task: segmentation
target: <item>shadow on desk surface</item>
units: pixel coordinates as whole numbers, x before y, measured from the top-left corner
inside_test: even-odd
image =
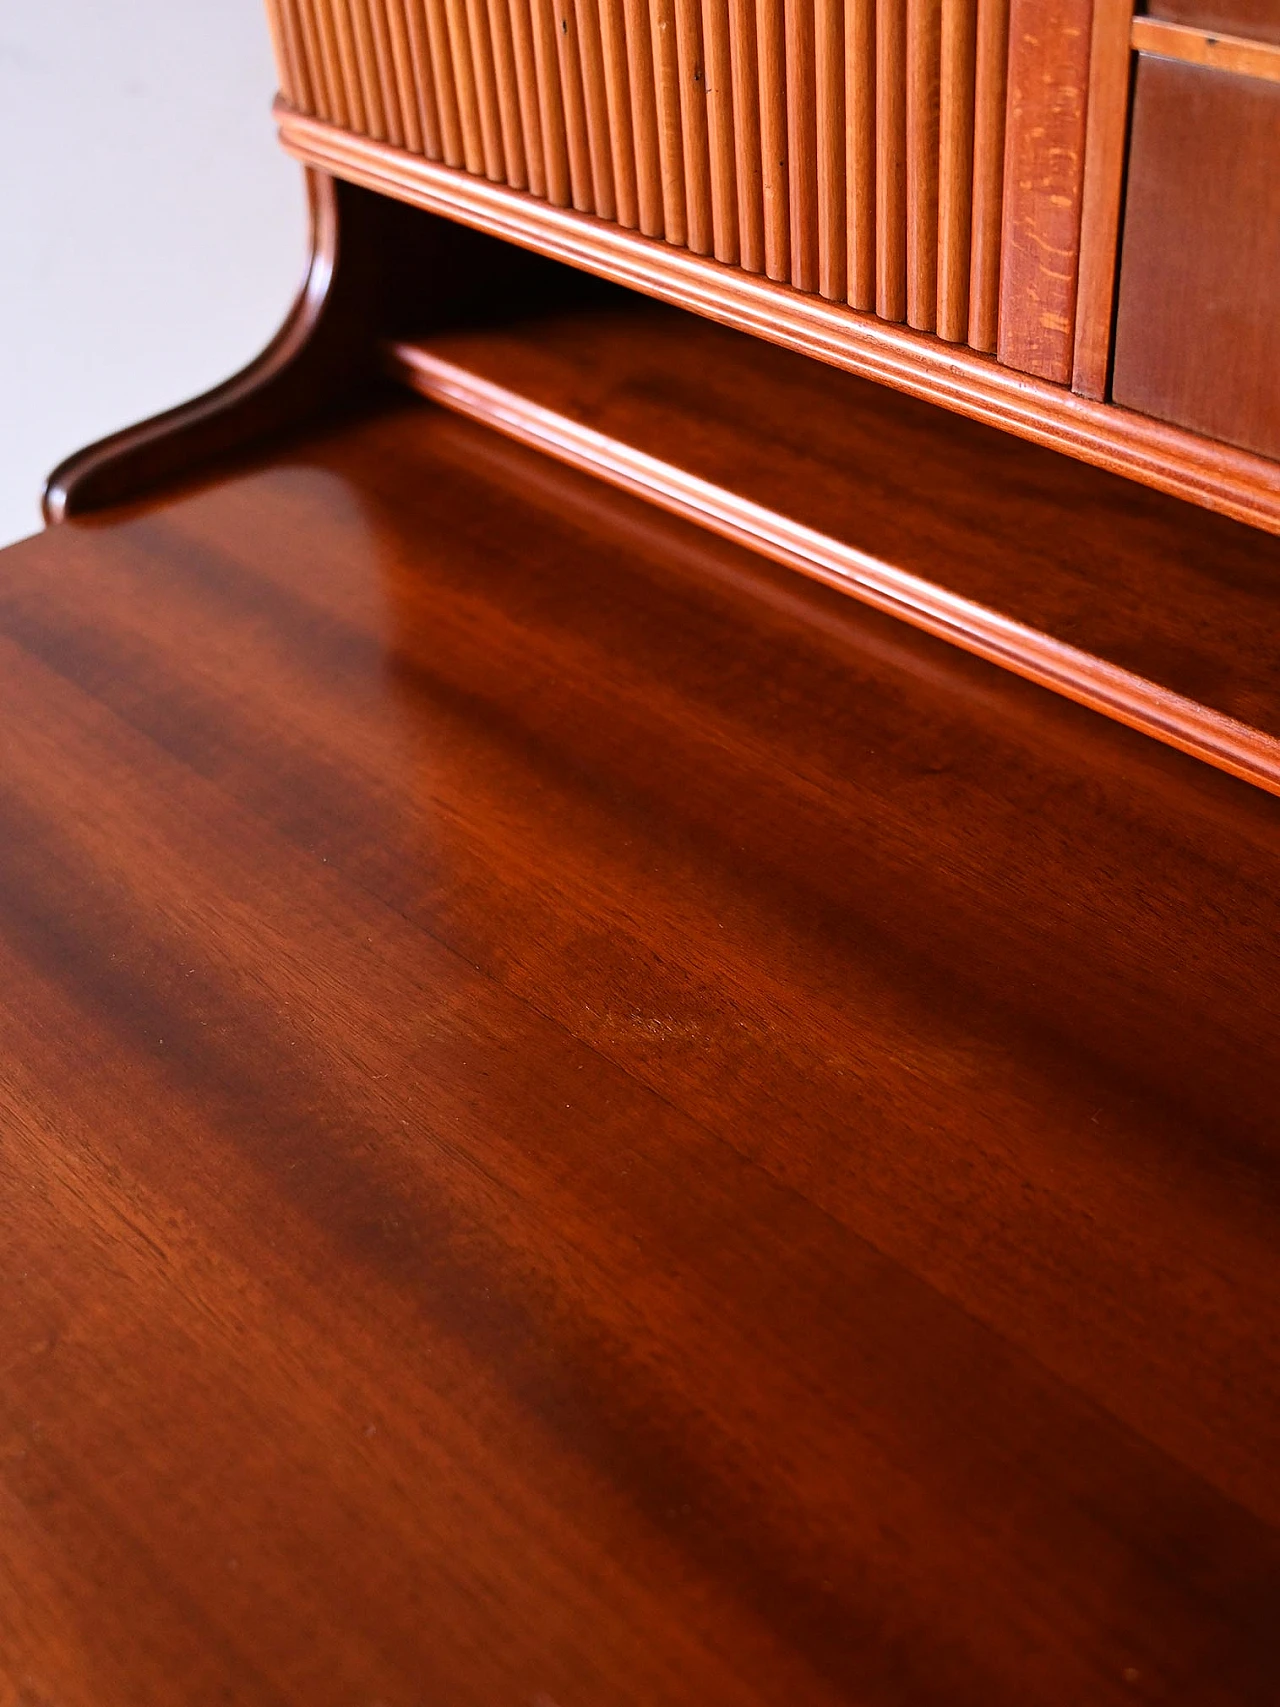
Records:
[[[0,1265],[0,1698],[80,1707],[203,1702],[556,1707],[1274,1703],[1280,1690],[1280,1308],[1280,803],[432,408],[409,406],[280,453],[270,465],[119,519],[69,525],[0,556],[0,1146],[8,1207]]]

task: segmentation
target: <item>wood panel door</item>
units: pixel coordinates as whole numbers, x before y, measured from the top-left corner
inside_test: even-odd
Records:
[[[1137,71],[1119,286],[1113,393],[1116,402],[1225,442],[1272,457],[1280,457],[1280,82],[1143,54]]]

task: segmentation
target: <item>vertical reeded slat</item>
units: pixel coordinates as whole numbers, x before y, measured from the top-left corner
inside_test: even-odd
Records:
[[[485,175],[492,182],[505,182],[506,168],[493,48],[490,33],[487,0],[466,0],[468,34],[476,93]]]
[[[348,115],[348,127],[359,133],[368,134],[368,123],[357,59],[354,34],[348,0],[331,0],[337,54],[344,100]]]
[[[847,293],[847,237],[845,233],[845,70],[845,0],[816,0],[814,7],[814,95],[817,118],[817,288],[829,302],[843,302]]]
[[[317,6],[310,0],[295,1],[295,9],[299,24],[303,52],[309,69],[315,112],[322,117],[336,123],[335,102],[316,14]]]
[[[649,8],[657,110],[658,148],[661,176],[665,235],[668,242],[678,246],[685,245],[687,234],[685,199],[683,144],[681,122],[678,54],[676,40],[674,0],[649,0]]]
[[[845,35],[844,0],[815,0],[815,74],[818,222],[818,290],[827,300],[842,301],[847,295],[845,65]]]
[[[514,56],[519,109],[529,191],[537,197],[547,197],[548,189],[534,40],[534,27],[529,0],[507,0]]]
[[[845,0],[845,73],[847,213],[847,299],[856,310],[875,311],[877,287],[876,212],[876,0]]]
[[[640,222],[628,68],[625,18],[623,0],[599,0],[598,14],[605,82],[609,132],[612,154],[617,220],[625,229],[636,229]]]
[[[1008,0],[977,0],[977,33],[975,58],[974,147],[968,344],[979,351],[994,353],[997,347],[1008,46]]]
[[[407,133],[405,120],[401,108],[388,12],[388,0],[368,0],[378,81],[384,113],[388,141],[395,146],[404,148]]]
[[[594,209],[600,217],[612,220],[617,216],[608,104],[599,13],[596,0],[574,0],[590,156]]]
[[[464,163],[468,171],[476,175],[485,175],[484,147],[466,12],[466,0],[445,0],[451,63],[461,125]]]
[[[369,9],[371,0],[350,0],[350,7],[360,87],[364,106],[366,134],[377,140],[388,140],[387,116],[384,107]]]
[[[283,0],[267,0],[267,17],[276,63],[279,92],[290,105],[300,110],[306,110],[308,104],[302,100],[303,75],[296,48],[285,19]]]
[[[407,30],[413,85],[421,127],[422,150],[426,157],[435,160],[443,158],[443,139],[425,13],[421,0],[403,0],[403,9]]]
[[[1106,396],[1128,117],[1130,68],[1129,35],[1132,19],[1132,0],[1095,0],[1092,22],[1078,294],[1071,388],[1077,393],[1100,401]]]
[[[300,5],[298,0],[282,0],[282,16],[287,42],[291,44],[299,85],[297,98],[305,103],[302,109],[323,117],[326,103],[321,59],[310,0]]]
[[[318,0],[314,12],[310,6],[304,6],[304,17],[314,17],[316,30],[322,86],[325,102],[325,116],[345,129],[351,125],[351,115],[347,103],[331,0]]]
[[[730,48],[733,83],[733,107],[739,243],[739,264],[748,272],[761,273],[765,264],[763,221],[759,102],[755,0],[728,0]]]
[[[694,253],[706,255],[713,253],[714,241],[711,201],[708,125],[701,19],[701,0],[674,0],[686,203],[687,245]]]
[[[554,15],[556,42],[568,154],[572,205],[579,211],[595,212],[590,144],[588,134],[577,26],[573,0],[554,0]]]
[[[628,73],[636,169],[639,228],[643,234],[656,237],[663,236],[663,199],[653,56],[648,0],[624,0]]]
[[[881,318],[901,323],[906,317],[906,136],[905,91],[906,75],[906,0],[876,0],[876,312]]]
[[[506,0],[486,0],[489,29],[492,49],[507,184],[516,189],[528,188],[528,178],[510,12]]]
[[[1008,82],[1000,267],[1000,292],[997,355],[1002,364],[1056,384],[1070,384],[1073,360],[1093,0],[1010,0]]]
[[[816,134],[814,0],[785,0],[788,180],[792,284],[806,292],[816,291],[818,282],[817,145]]]
[[[790,249],[785,50],[785,25],[783,0],[757,0],[757,53],[758,63],[765,271],[769,278],[783,282],[790,279]]]
[[[404,129],[404,144],[411,152],[425,153],[424,138],[405,0],[388,0],[387,14],[398,103]]]
[[[565,117],[559,70],[555,0],[531,0],[531,9],[541,128],[543,140],[548,199],[553,205],[567,207],[571,202],[571,187]]]
[[[969,322],[970,226],[973,172],[974,63],[976,28],[976,0],[942,0],[942,29],[941,40],[937,331],[940,337],[951,342],[966,342]]]
[[[453,70],[445,0],[425,0],[425,14],[433,82],[440,124],[442,157],[449,166],[458,167],[466,163],[457,90]]]
[[[732,68],[729,35],[729,0],[703,0],[703,35],[714,256],[721,262],[736,263],[739,257],[737,188],[736,184]]]
[[[936,328],[937,302],[938,182],[939,161],[939,93],[941,0],[907,0],[907,72],[906,95],[907,169],[907,322],[915,330],[932,331]]]

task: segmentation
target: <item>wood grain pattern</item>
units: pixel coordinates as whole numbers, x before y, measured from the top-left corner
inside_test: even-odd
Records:
[[[324,73],[319,39],[314,18],[309,7],[299,4],[299,0],[281,0],[282,19],[286,35],[286,51],[292,54],[297,98],[291,103],[305,111],[319,112],[323,116],[332,116],[332,106],[324,86]]]
[[[907,221],[906,30],[907,0],[876,0],[876,262],[877,270],[876,313],[884,320],[904,322],[907,314]]]
[[[1079,251],[1092,0],[1010,0],[1006,149],[1002,221],[998,353],[1000,362],[1054,383],[1068,384],[1071,380]]]
[[[628,67],[626,28],[623,0],[599,0],[599,23],[604,71],[608,123],[618,222],[627,229],[638,229],[640,224],[635,148]]]
[[[1280,545],[1153,497],[1137,516],[1116,481],[1043,452],[1009,449],[988,430],[957,446],[955,422],[850,383],[797,356],[758,352],[742,337],[632,298],[612,309],[534,318],[491,331],[457,331],[393,346],[389,369],[420,393],[1012,671],[1272,791],[1280,794],[1280,676],[1269,641],[1280,598]],[[926,521],[901,517],[903,490],[928,489],[934,512]],[[1093,566],[1106,554],[1108,585],[1098,586]],[[1196,570],[1171,570],[1175,555]]]
[[[443,0],[447,20],[449,51],[453,85],[456,93],[462,142],[463,162],[467,171],[477,175],[487,175],[484,141],[467,16],[467,0]],[[534,0],[534,4],[546,4],[549,0]]]
[[[543,141],[547,199],[552,206],[569,208],[573,197],[564,96],[559,70],[559,51],[556,11],[558,0],[530,0],[534,53],[538,90],[540,127]],[[579,163],[579,188],[583,166]]]
[[[339,74],[343,95],[343,103],[352,127],[359,132],[367,133],[370,121],[365,105],[352,12],[356,0],[333,0],[334,36]]]
[[[311,17],[317,39],[320,67],[320,75],[317,93],[322,98],[321,113],[328,121],[347,128],[351,121],[347,107],[337,42],[335,21],[330,8],[320,7],[313,10],[305,5],[305,0],[302,6],[302,17]]]
[[[438,92],[439,84],[432,62],[429,27],[425,8],[416,0],[411,0],[405,9],[414,85],[421,127],[423,151],[427,158],[438,161],[446,158],[445,125]]]
[[[330,82],[330,66],[315,10],[303,0],[295,0],[295,13],[311,80],[312,100],[310,111],[332,122],[336,122],[336,98]]]
[[[287,32],[281,0],[267,0],[268,23],[279,76],[279,89],[282,96],[293,106],[309,110],[312,104],[310,100],[302,100],[300,93],[302,80],[294,38]]]
[[[471,53],[481,134],[485,175],[491,182],[502,183],[507,181],[502,119],[487,0],[466,0],[467,32]]]
[[[738,201],[738,229],[741,267],[749,273],[762,273],[765,267],[760,109],[760,82],[758,65],[755,0],[728,0],[730,47],[732,65],[736,178]]]
[[[1117,321],[1113,395],[1118,402],[1273,458],[1280,458],[1280,171],[1280,85],[1142,55],[1137,69]]]
[[[581,212],[595,212],[592,161],[578,34],[575,0],[553,0],[553,14],[559,85],[563,105],[572,207]]]
[[[765,273],[769,279],[781,282],[791,278],[787,99],[786,89],[785,0],[756,0],[759,104]]]
[[[465,165],[465,149],[457,88],[454,78],[445,0],[424,0],[426,30],[432,62],[434,90],[440,118],[443,159],[451,168]],[[528,4],[531,0],[515,0],[521,4]]]
[[[939,85],[942,0],[906,0],[906,314],[907,323],[917,330],[932,331],[936,328],[938,295],[939,155]]]
[[[371,13],[376,7],[376,0],[346,0],[350,15],[355,69],[358,78],[366,132],[376,140],[393,141],[379,70]]]
[[[838,302],[848,299],[848,259],[846,154],[848,149],[845,94],[846,56],[844,0],[815,0],[815,105],[817,156],[817,206],[818,290],[827,299]]]
[[[508,0],[508,6],[524,152],[530,192],[539,197],[549,197],[546,147],[542,132],[540,99],[531,0]]]
[[[942,0],[940,37],[938,277],[937,334],[949,342],[962,343],[968,340],[970,299],[971,226],[973,182],[974,91],[977,0]]]
[[[1218,444],[1136,413],[1094,402],[955,346],[943,347],[816,297],[804,297],[738,270],[711,268],[681,250],[528,199],[518,200],[485,183],[280,108],[276,113],[282,141],[300,159],[365,187],[705,315],[1100,466],[1271,531],[1280,531],[1280,470],[1272,460]]]
[[[404,116],[401,112],[390,26],[387,14],[387,0],[366,0],[371,35],[377,86],[380,93],[387,139],[394,146],[405,146],[407,134]]]
[[[353,37],[343,63],[354,90],[346,128],[431,156],[720,261],[922,331],[935,331],[942,313],[948,341],[996,350],[1001,243],[1008,0],[653,0],[549,0],[494,0],[286,0]],[[1060,102],[1072,71],[1050,20],[1045,32],[1045,100]],[[1059,281],[1022,270],[1026,313],[1058,315]],[[438,117],[416,113],[406,82],[432,84]],[[293,78],[281,12],[281,76]],[[1027,121],[1032,156],[1048,133]],[[298,105],[304,115],[325,117],[317,99]],[[1033,189],[1044,175],[1032,158],[1026,181]],[[1061,153],[1045,140],[1050,177]],[[946,18],[946,87],[943,91],[943,14]]]
[[[1132,0],[1094,0],[1091,42],[1077,301],[1071,386],[1077,393],[1101,400],[1107,393],[1118,252],[1119,228],[1128,132],[1131,59],[1129,48]]]
[[[528,189],[529,183],[524,127],[521,110],[521,80],[517,70],[511,11],[508,0],[486,0],[487,23],[493,56],[496,95],[499,113],[501,148],[507,184],[516,189]]]
[[[975,101],[974,166],[971,244],[969,343],[976,350],[995,354],[997,346],[1000,285],[1000,255],[1003,201],[1009,0],[977,0],[977,34],[975,48]]]
[[[4,1439],[0,1552],[0,1654],[27,1697],[70,1707],[231,1700],[244,1707],[552,1701],[606,1707],[954,1706],[1271,1707],[1280,1681],[1271,1615],[1280,1565],[1277,1170],[1280,896],[1276,802],[440,411],[417,407],[318,439],[181,503],[28,541],[0,558],[0,1038],[8,1216],[0,1258]]]
[[[815,44],[815,0],[785,0],[785,39],[790,280],[797,290],[816,291],[819,281],[818,185]]]
[[[645,236],[657,238],[664,236],[664,206],[661,156],[659,144],[654,65],[648,0],[624,0],[632,122],[636,160],[639,230]]]
[[[687,245],[694,254],[711,255],[714,249],[709,154],[706,79],[702,35],[701,0],[673,0],[679,86],[680,132],[684,172]]]
[[[658,160],[661,176],[664,235],[668,243],[684,247],[688,235],[683,138],[681,123],[680,72],[676,33],[675,0],[648,0],[647,6],[651,40],[656,107]]]
[[[729,18],[730,0],[702,0],[702,11],[711,201],[715,259],[727,264],[738,264],[739,252],[733,74]]]
[[[1274,82],[1280,80],[1280,46],[1145,17],[1137,17],[1132,20],[1131,41],[1135,50],[1226,72]]]
[[[876,305],[877,279],[877,205],[876,22],[877,0],[845,0],[846,56],[846,176],[848,200],[847,219],[848,244],[847,261],[848,302],[855,309],[874,312]]]
[[[594,210],[601,218],[614,219],[617,214],[608,96],[605,73],[603,44],[597,0],[574,0],[590,155]]]
[[[416,56],[410,33],[408,7],[392,4],[385,8],[390,38],[390,49],[396,88],[396,97],[403,130],[404,145],[416,153],[427,153],[439,159],[438,119],[433,111],[431,124],[424,129],[423,112],[419,92],[430,88],[425,33],[420,37]],[[433,147],[427,148],[427,136],[432,138]],[[418,63],[422,68],[419,82]]]

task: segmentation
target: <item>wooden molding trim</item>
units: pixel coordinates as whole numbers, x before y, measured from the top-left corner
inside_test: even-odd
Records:
[[[1207,68],[1280,83],[1280,46],[1147,17],[1135,17],[1132,23],[1130,40],[1133,50],[1164,58],[1179,60]]]
[[[386,346],[386,368],[416,392],[853,597],[1274,794],[1280,794],[1280,741],[1175,693],[807,527],[524,398],[408,341]]]
[[[1264,529],[1280,534],[1280,464],[1009,370],[983,355],[740,271],[584,214],[558,207],[301,114],[278,102],[276,112],[282,143],[297,159],[352,182],[415,205],[945,407]]]

